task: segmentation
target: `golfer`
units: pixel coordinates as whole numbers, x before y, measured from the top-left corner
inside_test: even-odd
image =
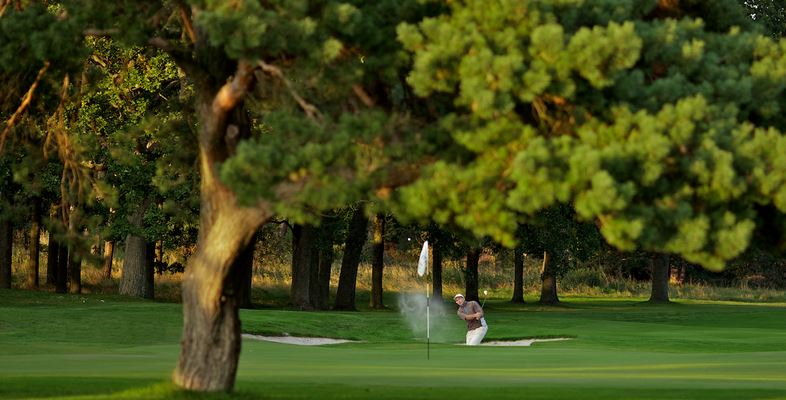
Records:
[[[459,293],[454,296],[454,300],[458,306],[458,310],[457,313],[459,317],[467,322],[466,345],[479,345],[487,332],[488,327],[484,318],[484,313],[482,307],[475,301],[466,301],[463,295]]]

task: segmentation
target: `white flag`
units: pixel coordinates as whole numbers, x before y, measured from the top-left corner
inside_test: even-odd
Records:
[[[428,265],[428,241],[425,241],[423,245],[422,250],[420,254],[418,265],[418,276],[422,276],[426,274]]]

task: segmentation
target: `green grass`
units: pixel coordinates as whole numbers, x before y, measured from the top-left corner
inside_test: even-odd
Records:
[[[495,398],[528,399],[786,399],[786,306],[782,303],[761,303],[686,301],[659,306],[628,299],[565,297],[563,306],[512,305],[498,299],[485,304],[490,328],[487,339],[509,339],[564,336],[575,339],[516,348],[455,346],[465,334],[461,321],[451,314],[434,317],[435,343],[431,344],[430,360],[426,360],[426,345],[396,311],[330,312],[300,312],[277,309],[242,310],[243,331],[357,339],[359,343],[313,347],[244,340],[235,393],[208,395],[179,391],[167,382],[178,357],[181,320],[180,306],[105,295],[79,296],[0,290],[0,398],[113,399],[419,399]]]

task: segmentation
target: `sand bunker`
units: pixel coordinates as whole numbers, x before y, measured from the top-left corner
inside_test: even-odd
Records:
[[[287,344],[304,345],[310,346],[321,345],[336,344],[354,342],[350,340],[337,339],[327,338],[309,337],[281,336],[268,336],[249,334],[242,334],[242,337],[247,339],[260,340]]]
[[[480,345],[489,346],[530,346],[536,342],[544,342],[557,341],[570,340],[573,338],[550,338],[546,339],[524,339],[513,341],[494,341],[484,342]]]

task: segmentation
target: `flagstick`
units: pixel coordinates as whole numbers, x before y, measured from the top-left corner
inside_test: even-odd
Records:
[[[427,286],[427,360],[431,359],[430,358],[430,300],[429,289],[428,280],[426,280]]]

